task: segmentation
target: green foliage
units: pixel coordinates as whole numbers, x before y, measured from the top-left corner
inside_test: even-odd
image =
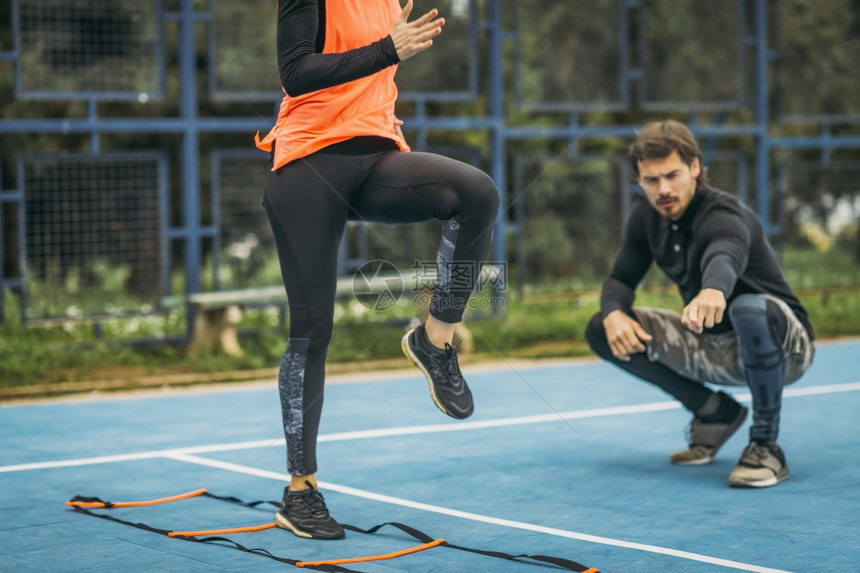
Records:
[[[569,271],[568,262],[574,258],[576,250],[566,233],[563,221],[555,217],[545,215],[530,217],[525,221],[525,250],[522,263],[526,268],[527,275],[538,281],[564,276]]]
[[[91,326],[69,323],[49,328],[25,327],[12,322],[0,327],[0,388],[124,377],[129,371],[146,375],[181,372],[204,381],[212,374],[277,368],[287,341],[287,326],[281,322],[276,309],[246,311],[241,327],[246,334],[240,339],[245,354],[238,358],[209,351],[189,357],[183,346],[167,344],[138,347],[129,344],[145,329],[141,327],[133,333],[128,327],[116,326],[111,337],[95,338]],[[477,311],[467,315],[467,324],[473,335],[477,360],[495,360],[522,357],[565,357],[591,355],[583,336],[586,323],[599,308],[599,295],[597,291],[538,294],[518,300],[511,294],[498,314]],[[333,339],[328,358],[329,364],[358,364],[369,361],[391,360],[392,366],[404,366],[399,341],[409,321],[416,313],[410,302],[406,301],[389,311],[372,313],[357,303],[339,306]],[[854,289],[817,289],[799,292],[820,338],[860,335],[860,290]],[[681,300],[674,288],[659,287],[639,291],[636,304],[681,310]]]
[[[278,92],[280,84],[277,68],[276,37],[276,3],[266,0],[244,0],[240,2],[212,2],[215,39],[215,51],[212,62],[212,68],[215,75],[214,84],[219,91],[236,92],[258,91],[263,92]]]
[[[66,317],[73,319],[88,315],[110,315],[119,316],[127,313],[133,308],[144,314],[152,312],[151,297],[135,296],[128,287],[131,270],[130,265],[112,264],[104,260],[98,259],[87,264],[87,279],[82,278],[83,270],[81,266],[70,266],[64,270],[58,264],[46,265],[42,276],[31,275],[27,281],[28,291],[28,310],[31,315],[37,317]]]
[[[0,355],[4,356],[0,364],[0,387],[22,386],[42,381],[60,382],[77,379],[106,365],[146,366],[146,356],[129,348],[116,346],[103,341],[93,341],[91,333],[87,342],[81,342],[80,332],[68,332],[62,328],[40,329],[6,326],[0,332]]]
[[[857,318],[860,314],[860,294],[854,289],[844,291],[823,290],[800,293],[800,297],[809,314],[817,334],[819,338],[825,338],[849,336],[857,336],[860,332]]]
[[[827,290],[835,288],[853,289],[860,285],[860,266],[856,255],[845,246],[834,248],[824,252],[809,247],[802,249],[786,249],[781,254],[781,262],[785,276],[790,285],[797,291],[812,290]]]
[[[738,94],[737,58],[750,58],[752,50],[738,50],[738,7],[745,3],[720,0],[647,0],[638,4],[627,30],[622,30],[624,3],[616,0],[521,0],[505,3],[506,28],[513,33],[504,54],[510,89],[505,95],[505,126],[555,127],[566,123],[636,126],[649,111],[632,106],[615,114],[536,114],[516,106],[517,94],[524,103],[601,102],[618,100],[622,36],[634,46],[644,45],[644,61],[631,63],[643,68],[646,100],[722,100]],[[590,160],[585,153],[623,153],[628,137],[586,138],[574,142],[538,137],[506,139],[509,170],[518,156],[541,157],[523,166],[523,177],[506,190],[508,197],[524,202],[524,254],[511,249],[511,262],[542,289],[548,284],[590,286],[604,276],[620,235],[621,193],[627,190],[614,155]],[[771,40],[779,42],[781,73],[770,80],[774,101],[783,99],[785,111],[857,112],[857,54],[860,9],[856,0],[786,0],[770,6]],[[0,61],[0,118],[87,118],[88,102],[18,99],[14,79],[23,70],[29,82],[71,82],[95,89],[116,78],[144,92],[152,81],[154,58],[141,56],[160,38],[151,8],[99,6],[74,6],[76,27],[113,19],[132,30],[129,61],[144,64],[123,66],[122,79],[106,73],[123,54],[84,54],[73,36],[25,39],[21,65]],[[219,90],[271,90],[277,100],[274,7],[269,0],[198,2],[198,10],[212,13],[212,21],[197,29],[197,112],[202,118],[271,116],[271,101],[258,106],[211,97],[209,81]],[[470,37],[469,1],[443,0],[436,5],[447,20],[445,31],[428,51],[408,60],[397,72],[401,91],[464,91],[470,65],[475,63],[480,94],[468,101],[427,102],[421,106],[428,117],[479,118],[488,114],[486,93],[487,31],[479,26],[475,38]],[[123,266],[95,269],[96,285],[90,284],[87,269],[46,270],[45,278],[33,276],[36,265],[27,260],[30,313],[43,316],[136,312],[154,299],[137,293]],[[257,194],[264,170],[241,158],[229,170],[221,166],[221,287],[226,288],[278,284],[280,275],[271,245],[262,244],[246,258],[231,257],[229,247],[241,239],[229,234],[262,216]],[[810,170],[785,176],[786,186],[775,195],[784,243],[793,248],[810,244],[801,227],[805,215],[828,233],[835,205],[856,205],[856,173],[834,158],[833,173]],[[98,103],[93,110],[98,118],[176,117],[180,112],[178,23],[164,24],[165,101]],[[149,133],[100,134],[100,150],[166,149],[170,155],[168,225],[180,227],[184,210],[181,139],[173,135]],[[88,151],[93,140],[86,134],[28,134],[6,134],[0,141],[0,189],[17,188],[15,159],[23,152]],[[401,266],[416,258],[432,258],[438,233],[373,226],[368,232],[372,258],[383,258]],[[207,133],[200,134],[201,223],[206,224],[216,208],[210,204],[212,148],[251,147],[251,134]],[[434,129],[425,134],[430,144],[471,145],[486,159],[490,149],[491,129]],[[168,244],[173,293],[184,292],[181,240]],[[11,7],[0,2],[0,51],[12,49]],[[702,140],[703,148],[721,147],[749,153],[753,138]],[[748,109],[720,117],[696,114],[698,124],[749,122]],[[2,224],[9,267],[17,249],[14,224]],[[51,59],[64,51],[84,57],[75,72]],[[228,193],[254,198],[246,209],[228,213]],[[754,167],[748,154],[746,163],[731,163],[732,183]],[[203,288],[215,288],[214,268],[210,262],[201,279]],[[775,155],[775,173],[795,167],[792,159]],[[860,257],[860,241],[855,224],[850,246]],[[856,131],[853,126],[833,125],[833,136]],[[51,23],[34,16],[27,25],[36,30]],[[478,19],[488,16],[488,1],[477,2]],[[62,0],[41,0],[32,6],[60,7]],[[84,291],[99,291],[100,301],[85,300]],[[842,231],[830,238],[844,244],[850,235]],[[212,260],[212,244],[204,240],[203,253]],[[12,204],[6,204],[5,220],[13,220]],[[797,127],[773,124],[775,133]],[[690,118],[686,109],[672,111],[682,119]],[[797,285],[815,281],[798,275]],[[97,49],[111,49],[110,41]]]
[[[722,0],[651,0],[644,2],[646,55],[645,60],[645,84],[646,96],[649,101],[666,102],[729,102],[739,100],[743,95],[740,89],[742,62],[737,46],[742,40],[743,31],[738,28],[738,11],[742,3]]]
[[[397,76],[398,89],[402,92],[419,91],[428,92],[467,92],[469,88],[470,57],[468,3],[461,0],[440,0],[433,3],[432,8],[439,8],[439,13],[445,16],[446,20],[443,33],[434,42],[433,48],[414,57],[398,67]],[[413,18],[423,13],[432,6],[415,3]]]
[[[778,41],[781,59],[779,80],[782,84],[782,112],[788,115],[843,115],[860,113],[857,94],[860,89],[860,33],[860,4],[854,0],[783,0],[778,3]]]
[[[157,76],[155,51],[158,35],[154,3],[129,4],[89,3],[70,3],[63,0],[42,0],[38,2],[24,2],[19,7],[20,35],[18,45],[20,68],[27,72],[20,75],[20,91],[32,93],[73,91],[77,92],[118,91],[147,94],[157,90]],[[58,27],[48,34],[38,24],[44,13],[55,13],[60,11],[64,13],[70,25]]]
[[[609,102],[619,100],[618,82],[606,71],[619,69],[622,56],[619,52],[619,19],[617,15],[617,2],[610,0],[592,0],[573,2],[547,2],[543,0],[520,0],[516,23],[520,32],[520,57],[515,75],[520,99],[526,104],[536,104],[552,107],[562,102]],[[589,17],[581,17],[586,9]]]
[[[522,178],[506,191],[523,206],[524,253],[511,241],[511,268],[529,278],[522,301],[510,295],[504,312],[484,319],[470,318],[478,352],[490,357],[519,355],[564,356],[583,352],[582,330],[597,306],[596,294],[621,234],[620,194],[627,189],[613,155],[593,160],[586,153],[623,154],[628,137],[586,138],[572,142],[539,137],[506,140],[510,172],[513,157],[540,157],[523,163]],[[158,311],[152,297],[135,291],[128,265],[89,259],[85,265],[62,269],[48,265],[41,276],[27,275],[28,314],[62,318],[49,324],[20,326],[19,299],[4,292],[6,324],[0,327],[0,387],[101,377],[104,368],[175,369],[201,373],[276,367],[286,342],[286,326],[272,310],[247,310],[242,323],[244,356],[236,359],[211,353],[188,358],[180,346],[135,346],[134,341],[183,337],[187,326],[183,308]],[[0,119],[88,118],[87,100],[18,99],[16,89],[117,89],[152,92],[157,65],[152,50],[164,25],[165,101],[99,102],[92,108],[98,118],[166,118],[180,115],[178,22],[154,23],[151,7],[76,4],[76,26],[125,26],[121,46],[106,42],[91,54],[82,52],[79,32],[56,36],[31,33],[23,38],[19,62],[0,61]],[[535,128],[566,124],[634,126],[653,110],[641,108],[634,88],[632,108],[609,114],[536,114],[515,104],[618,101],[620,94],[621,34],[623,2],[615,0],[517,0],[517,11],[505,12],[506,29],[517,33],[505,52],[510,92],[505,94],[505,125]],[[838,149],[824,168],[818,151],[808,157],[817,167],[799,166],[795,156],[774,152],[782,258],[788,280],[800,294],[821,337],[859,334],[860,236],[857,230],[857,150]],[[639,84],[647,100],[700,101],[734,99],[742,80],[750,92],[752,68],[740,79],[738,57],[750,65],[754,49],[739,49],[736,7],[748,4],[723,0],[645,0],[636,4],[626,40],[646,47],[643,61],[630,61],[645,73]],[[785,114],[858,114],[860,4],[855,0],[782,0],[769,4],[770,39],[779,55],[770,84],[774,109]],[[274,4],[269,0],[239,2],[195,0],[195,10],[214,14],[208,29],[197,27],[197,110],[199,117],[271,117],[273,101],[253,104],[210,97],[209,80],[219,90],[277,90]],[[474,55],[465,0],[442,0],[436,5],[449,22],[432,49],[409,60],[397,72],[401,91],[465,91],[473,55],[480,93],[472,100],[421,104],[427,117],[478,118],[487,116],[486,29],[479,27]],[[244,225],[261,216],[255,164],[227,179],[222,171],[222,203],[229,188],[237,195],[254,194],[253,210],[221,213],[223,239],[219,280],[223,287],[278,284],[281,275],[271,245],[261,245],[246,256],[230,248],[247,236]],[[330,362],[351,362],[398,357],[402,325],[417,313],[407,302],[385,313],[364,312],[353,304],[339,307]],[[101,133],[99,150],[165,149],[169,158],[168,226],[183,224],[182,139],[171,133]],[[0,140],[0,189],[18,189],[16,158],[27,152],[89,152],[93,141],[87,133],[9,133]],[[433,259],[439,223],[404,228],[373,225],[368,230],[371,255],[407,267],[414,258]],[[212,217],[210,153],[214,148],[251,147],[251,134],[201,133],[201,223]],[[431,145],[473,146],[485,161],[491,147],[491,129],[438,129],[426,134]],[[5,276],[16,276],[17,230],[13,202],[0,212]],[[703,147],[745,152],[746,168],[754,170],[751,138],[702,140]],[[184,292],[182,244],[170,240],[171,292]],[[0,3],[0,52],[13,53],[11,3]],[[640,292],[639,303],[678,308],[680,301],[672,288]],[[718,117],[696,114],[699,125],[751,122],[749,108]],[[772,125],[774,133],[820,134],[820,126]],[[205,245],[204,289],[215,285],[211,246]],[[856,134],[856,121],[826,125],[833,135]],[[855,218],[831,233],[837,208]],[[742,163],[730,163],[730,183],[743,177]],[[65,8],[62,0],[41,0],[31,7]],[[60,65],[64,52],[84,58],[72,66]],[[103,315],[97,325],[79,320],[86,315]],[[487,1],[479,1],[479,20],[487,17]],[[215,36],[215,53],[207,53],[209,31]],[[177,0],[166,0],[167,13],[180,9]],[[677,109],[667,114],[689,119],[688,109]],[[16,88],[16,70],[25,76]]]
[[[523,265],[531,282],[537,283],[567,277],[576,277],[582,280],[601,280],[608,270],[609,260],[619,242],[621,214],[618,205],[622,186],[618,162],[610,158],[594,158],[584,157],[573,159],[554,157],[526,161],[523,166],[522,192],[517,200],[523,202],[524,230],[524,253],[517,263]]]

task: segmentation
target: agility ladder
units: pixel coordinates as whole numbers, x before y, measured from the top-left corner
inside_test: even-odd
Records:
[[[347,530],[365,534],[372,534],[385,526],[392,526],[421,542],[421,545],[382,555],[315,561],[304,561],[275,555],[265,549],[248,547],[221,535],[260,531],[277,527],[275,522],[250,527],[220,528],[191,531],[172,531],[122,519],[96,510],[149,506],[184,500],[200,496],[253,508],[265,504],[280,508],[280,503],[272,501],[260,501],[246,502],[234,497],[214,495],[203,488],[170,497],[145,501],[117,502],[104,501],[96,497],[75,496],[64,504],[80,513],[127,525],[176,539],[194,542],[216,544],[263,556],[296,567],[336,573],[362,573],[341,566],[347,564],[391,559],[439,546],[509,560],[531,560],[556,566],[565,570],[581,573],[599,573],[598,569],[587,567],[577,562],[562,558],[539,555],[513,555],[497,551],[478,549],[451,544],[441,538],[435,539],[412,527],[396,522],[386,522],[365,530],[351,525],[341,524]]]

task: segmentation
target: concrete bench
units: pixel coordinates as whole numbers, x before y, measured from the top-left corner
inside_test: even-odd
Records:
[[[217,349],[229,355],[239,356],[243,353],[238,340],[237,327],[242,318],[244,308],[251,306],[276,306],[286,309],[288,304],[285,288],[281,285],[276,286],[260,287],[190,294],[185,299],[188,306],[196,311],[189,348],[189,353],[193,354],[205,349]],[[340,278],[337,283],[336,298],[342,299],[352,294],[353,288],[353,279]]]
[[[191,294],[186,297],[186,304],[196,311],[188,353],[194,354],[206,349],[215,348],[229,355],[240,356],[242,352],[238,339],[237,325],[241,322],[244,307],[251,305],[264,305],[269,304],[286,307],[287,299],[283,286],[265,287]]]
[[[230,355],[238,356],[243,353],[239,343],[237,327],[242,318],[244,308],[251,306],[262,306],[271,305],[286,308],[288,303],[284,287],[278,286],[252,288],[189,294],[184,299],[186,304],[196,312],[189,349],[189,353],[194,354],[206,349],[215,349]],[[384,292],[388,285],[387,281],[399,279],[405,283],[405,279],[401,274],[389,275],[381,274],[367,281],[362,281],[359,286],[370,292]],[[343,300],[356,295],[356,283],[353,276],[338,278],[335,298]],[[455,339],[460,353],[470,353],[473,347],[471,334],[461,322],[455,332]],[[429,314],[428,308],[432,284],[419,293],[419,316],[423,322]],[[409,291],[409,285],[404,283],[404,292]]]

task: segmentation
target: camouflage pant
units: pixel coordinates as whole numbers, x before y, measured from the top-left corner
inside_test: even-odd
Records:
[[[642,307],[633,309],[636,318],[653,338],[647,345],[647,356],[650,361],[662,364],[684,377],[695,381],[731,386],[747,386],[739,339],[734,331],[718,334],[697,334],[682,325],[680,313],[669,310]],[[814,354],[814,346],[806,330],[785,302],[771,295],[761,295],[776,303],[787,318],[787,332],[782,344],[784,363],[784,384],[788,385],[801,377],[811,365]]]

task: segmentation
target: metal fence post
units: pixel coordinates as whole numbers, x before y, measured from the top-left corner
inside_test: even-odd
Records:
[[[767,33],[767,0],[755,0],[754,15],[754,22],[756,46],[755,55],[755,111],[757,132],[756,139],[756,171],[757,211],[762,223],[765,236],[770,237],[773,232],[771,224],[770,210],[769,157],[770,148],[769,133],[769,117],[767,67],[768,58]]]
[[[506,241],[507,235],[505,216],[507,209],[506,147],[504,97],[505,85],[503,60],[505,37],[502,0],[492,0],[489,4],[490,39],[489,46],[489,110],[492,123],[491,136],[491,175],[499,189],[500,197],[499,210],[493,239],[492,252],[493,261],[497,263],[507,261]],[[505,297],[505,292],[493,283],[493,297]]]
[[[183,123],[183,155],[182,168],[184,219],[186,229],[185,242],[185,293],[190,294],[200,290],[200,261],[201,257],[199,191],[199,137],[197,119],[196,54],[194,38],[195,17],[193,0],[181,0],[180,46],[181,101],[180,106]],[[193,324],[194,316],[190,312],[187,318],[189,333]]]

